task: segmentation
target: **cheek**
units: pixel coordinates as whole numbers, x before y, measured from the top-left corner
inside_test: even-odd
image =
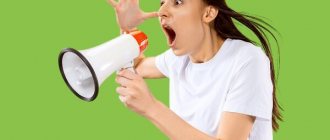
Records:
[[[178,25],[179,29],[178,30],[178,40],[177,45],[186,53],[192,52],[194,50],[201,45],[203,39],[204,33],[202,26],[201,20],[198,17],[191,15],[184,17],[181,18],[182,22],[179,23],[182,25]]]

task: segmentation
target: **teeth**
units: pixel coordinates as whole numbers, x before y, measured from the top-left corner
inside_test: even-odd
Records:
[[[173,29],[168,25],[163,25],[164,28],[169,29]]]

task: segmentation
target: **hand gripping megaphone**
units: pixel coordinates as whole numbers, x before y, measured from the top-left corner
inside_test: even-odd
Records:
[[[63,49],[60,53],[58,60],[59,65],[61,74],[65,82],[72,92],[78,97],[83,100],[88,101],[92,101],[96,98],[98,94],[99,88],[104,81],[106,79],[114,72],[119,70],[123,68],[127,68],[133,71],[134,62],[133,60],[138,57],[141,52],[147,47],[148,43],[147,36],[143,32],[139,31],[135,31],[127,34],[123,34],[116,38],[104,43],[100,45],[89,49],[83,50],[77,50],[70,48]]]

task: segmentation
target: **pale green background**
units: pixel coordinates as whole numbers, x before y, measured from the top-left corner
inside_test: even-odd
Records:
[[[116,139],[121,140],[157,140],[168,139],[162,133],[147,120],[125,108],[118,99],[115,89],[114,76],[108,79],[101,88],[98,98],[92,103],[83,102],[74,96],[68,89],[60,76],[57,61],[58,54],[61,49],[67,47],[73,47],[79,49],[85,49],[99,44],[117,36],[119,31],[116,24],[114,12],[112,8],[108,6],[105,0],[28,0],[18,1],[12,0],[0,0],[0,122],[0,140],[65,140],[76,139],[85,140],[89,139],[102,140]],[[292,0],[275,0],[271,1],[259,0],[250,0],[248,1],[229,1],[229,5],[238,11],[260,16],[267,17],[267,21],[277,28],[281,34],[280,40],[281,50],[281,63],[279,87],[279,98],[281,105],[286,109],[283,113],[285,120],[281,125],[280,131],[273,137],[278,140],[317,139],[325,139],[329,138],[330,113],[328,108],[330,104],[329,65],[329,14],[329,2],[325,0],[304,1]],[[165,37],[161,31],[158,20],[154,19],[144,23],[140,28],[147,33],[150,39],[150,45],[146,52],[146,56],[154,56],[167,49]],[[147,80],[150,89],[158,99],[168,104],[168,79],[161,80]],[[158,10],[159,0],[141,0],[142,9],[148,11]]]

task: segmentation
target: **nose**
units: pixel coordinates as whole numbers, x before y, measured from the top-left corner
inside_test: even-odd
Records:
[[[169,2],[167,2],[163,3],[163,4],[160,8],[158,12],[159,13],[159,17],[161,22],[165,22],[163,21],[166,20],[168,17],[169,19],[170,14],[169,13],[168,4],[167,3]]]

